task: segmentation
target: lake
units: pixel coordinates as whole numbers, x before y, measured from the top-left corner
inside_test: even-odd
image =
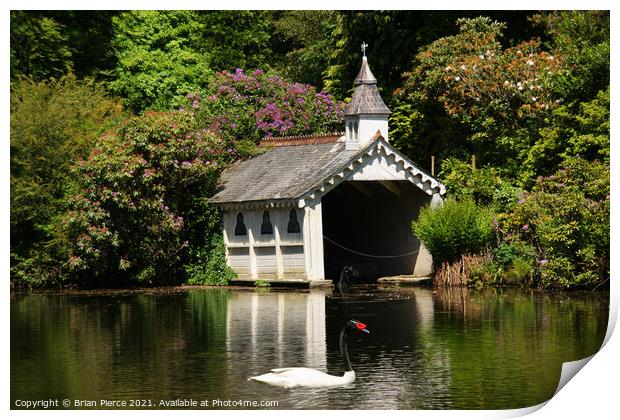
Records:
[[[95,402],[92,407],[102,408],[102,401],[123,401],[137,407],[156,408],[207,401],[209,408],[241,408],[236,401],[251,401],[259,408],[276,400],[278,409],[474,409],[519,408],[538,404],[550,398],[558,385],[562,362],[585,358],[600,349],[607,328],[609,293],[541,292],[516,289],[443,289],[436,291],[415,287],[386,287],[373,285],[353,287],[345,292],[208,288],[178,288],[143,291],[104,291],[88,293],[16,293],[11,295],[11,408],[28,400],[70,399],[69,408],[75,408],[75,400]],[[337,339],[343,322],[353,318],[366,323],[371,334],[351,333],[349,344],[350,359],[358,379],[349,386],[325,389],[283,389],[247,380],[248,376],[262,374],[275,367],[305,366],[342,376],[343,370]]]

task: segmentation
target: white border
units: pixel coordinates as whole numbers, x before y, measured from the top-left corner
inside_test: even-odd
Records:
[[[2,104],[4,146],[2,152],[5,164],[1,167],[4,185],[2,192],[2,214],[4,222],[2,226],[2,248],[4,257],[2,267],[8,278],[9,266],[9,167],[8,163],[9,145],[9,65],[9,9],[172,9],[247,9],[251,8],[270,9],[406,9],[431,6],[435,10],[459,10],[474,9],[479,10],[542,9],[611,9],[612,45],[612,69],[616,65],[615,48],[618,44],[617,28],[618,24],[616,4],[610,1],[591,0],[587,2],[571,0],[536,1],[528,0],[510,3],[488,1],[416,3],[391,0],[372,2],[362,0],[334,1],[316,0],[311,3],[294,1],[245,1],[230,3],[184,0],[141,0],[129,1],[109,0],[104,3],[87,3],[83,1],[70,0],[50,2],[26,0],[11,0],[3,2],[2,49],[3,66],[2,71],[5,95]],[[617,415],[619,405],[617,391],[619,368],[620,342],[617,336],[610,335],[617,320],[618,306],[618,287],[613,287],[612,279],[610,318],[610,326],[604,347],[582,370],[575,379],[570,381],[557,395],[530,417],[534,419],[580,418],[611,418],[613,413]],[[257,412],[229,411],[183,412],[183,416],[202,418],[217,418],[242,415],[263,418],[315,418],[319,416],[355,416],[361,418],[371,418],[381,414],[370,411],[358,411],[350,414],[340,411],[261,411]],[[532,409],[499,411],[391,411],[388,416],[396,418],[436,419],[457,418],[502,418],[523,415]],[[617,153],[612,141],[612,222],[611,231],[613,256],[617,250],[617,239],[620,234],[617,224],[616,198],[619,192],[617,186]],[[93,411],[86,415],[96,418],[109,418],[112,414],[134,419],[138,417],[165,418],[179,414],[166,411],[125,411],[121,412]],[[10,411],[9,415],[16,418],[28,418],[34,415],[62,419],[83,417],[85,413],[65,410],[53,412]],[[10,378],[9,346],[4,345],[3,352],[2,406],[8,411]],[[1,324],[4,337],[9,337],[9,304],[6,298]],[[612,71],[612,88],[611,103],[612,115],[616,117],[617,103],[617,79]],[[611,118],[612,129],[611,137],[617,140],[618,127],[617,118]],[[612,258],[612,273],[618,273],[618,261]]]

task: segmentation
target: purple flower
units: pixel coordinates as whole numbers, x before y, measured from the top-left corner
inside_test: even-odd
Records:
[[[524,224],[521,228],[523,230],[527,230],[529,229],[529,225],[528,224]]]
[[[538,263],[541,265],[543,265],[547,263],[548,261],[548,259],[540,259],[542,260],[538,260]]]

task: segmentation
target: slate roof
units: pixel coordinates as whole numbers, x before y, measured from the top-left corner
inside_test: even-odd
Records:
[[[364,56],[362,60],[362,65],[359,72],[354,81],[355,86],[362,84],[376,84],[377,80],[371,71],[367,61],[367,57]]]
[[[382,100],[377,88],[377,82],[368,65],[367,58],[363,56],[362,65],[354,83],[356,87],[350,103],[345,107],[344,114],[347,116],[363,114],[388,115],[392,113]]]
[[[275,147],[262,154],[247,160],[237,162],[228,167],[222,174],[220,180],[221,190],[209,200],[213,203],[237,203],[241,202],[298,198],[338,170],[345,166],[360,151],[346,151],[344,141],[320,144],[306,144]]]

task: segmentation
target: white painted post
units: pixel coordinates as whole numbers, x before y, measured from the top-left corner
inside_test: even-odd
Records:
[[[321,199],[306,203],[304,221],[304,250],[306,265],[306,274],[308,280],[320,280],[324,279],[323,246],[322,214]]]
[[[304,253],[305,269],[305,273],[306,279],[310,279],[312,275],[312,257],[313,257],[311,249],[312,247],[311,232],[311,228],[312,210],[307,202],[304,208],[303,225],[303,245]]]
[[[246,226],[248,237],[249,248],[250,268],[250,278],[256,280],[257,278],[257,271],[256,256],[254,246],[254,237],[252,225],[248,223]]]
[[[228,235],[228,231],[231,224],[230,225],[231,212],[229,211],[225,211],[223,215],[224,228],[223,231],[223,239],[225,246],[225,255],[226,263],[229,267],[231,266],[230,257],[229,247],[230,243]]]
[[[281,242],[280,233],[280,229],[279,224],[283,218],[280,212],[274,212],[274,219],[272,223],[274,230],[275,247],[276,261],[276,279],[283,279],[284,275],[283,264],[283,260],[281,248],[280,244]]]

